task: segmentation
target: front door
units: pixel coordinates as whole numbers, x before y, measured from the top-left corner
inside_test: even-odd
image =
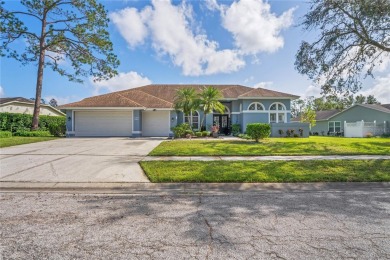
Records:
[[[229,135],[230,133],[229,115],[214,115],[213,118],[213,124],[219,126],[219,133],[222,134]]]

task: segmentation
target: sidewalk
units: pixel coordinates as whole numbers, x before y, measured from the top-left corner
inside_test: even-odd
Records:
[[[390,155],[321,155],[317,156],[147,156],[141,161],[285,161],[308,160],[380,160],[390,160]]]

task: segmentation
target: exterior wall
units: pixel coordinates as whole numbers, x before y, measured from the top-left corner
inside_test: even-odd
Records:
[[[32,116],[34,109],[34,105],[17,103],[13,104],[10,103],[0,107],[0,112],[16,113],[25,114],[31,114]],[[50,109],[45,106],[41,106],[40,109],[40,115],[57,116],[62,116],[64,115],[58,112],[53,109]]]
[[[66,135],[67,137],[71,137],[75,136],[75,133],[73,131],[73,115],[72,110],[66,110]]]
[[[326,135],[328,131],[328,121],[317,121],[315,126],[312,127],[311,130],[312,133],[316,132],[320,135],[322,135],[322,131],[324,131],[324,135]]]
[[[133,126],[132,137],[141,137],[142,135],[142,110],[134,110],[133,113]]]
[[[309,127],[309,123],[291,122],[289,123],[271,123],[271,137],[282,137],[286,137],[286,131],[289,129],[294,129],[294,134],[296,134],[300,135],[299,128],[303,129],[302,137],[309,137],[309,131],[310,131]],[[281,129],[282,129],[284,133],[282,134],[284,135],[280,136],[279,131]]]
[[[269,114],[267,113],[244,113],[242,117],[243,117],[242,122],[241,128],[243,133],[245,133],[247,124],[252,123],[269,123]]]
[[[318,132],[321,136],[321,132],[324,131],[325,135],[327,134],[328,130],[328,121],[337,121],[341,122],[341,126],[342,132],[344,127],[344,121],[349,122],[363,121],[367,122],[371,122],[375,121],[378,123],[382,123],[385,121],[390,121],[390,114],[376,110],[360,106],[355,106],[333,117],[328,120],[322,121],[318,121],[314,127],[312,127],[312,132]]]

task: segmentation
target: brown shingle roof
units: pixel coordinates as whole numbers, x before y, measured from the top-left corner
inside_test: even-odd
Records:
[[[204,86],[212,86],[220,90],[224,98],[231,98],[252,97],[259,98],[264,97],[268,98],[277,97],[289,98],[293,99],[298,98],[298,96],[260,88],[256,89],[239,85],[223,85],[185,84],[181,85],[169,84],[156,84],[125,90],[88,98],[72,103],[61,106],[61,109],[73,107],[134,107],[157,108],[173,108],[174,98],[178,89],[193,87],[198,93],[202,90]]]
[[[341,112],[341,110],[333,109],[335,110],[328,110],[316,111],[316,121],[326,120],[335,115]],[[300,121],[300,117],[295,117],[297,118],[292,118],[291,121],[298,122]]]
[[[36,101],[28,99],[21,97],[13,97],[11,98],[0,98],[0,104],[8,103],[11,102],[15,101],[27,103],[33,103]]]

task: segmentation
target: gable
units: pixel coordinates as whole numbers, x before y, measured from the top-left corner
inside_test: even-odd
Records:
[[[375,120],[379,122],[380,121],[390,121],[390,113],[373,109],[368,107],[357,105],[356,105],[337,114],[328,119],[330,120],[328,121],[341,121],[354,122],[363,120],[369,122],[371,122]]]

